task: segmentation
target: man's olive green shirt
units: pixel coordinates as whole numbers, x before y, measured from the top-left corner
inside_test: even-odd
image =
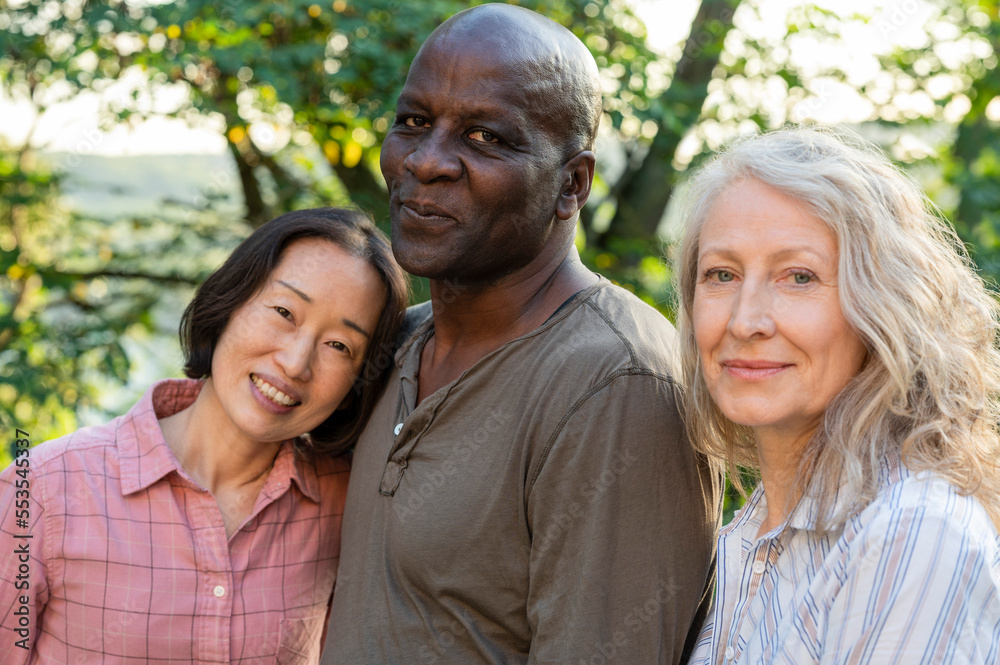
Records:
[[[688,444],[678,412],[673,359],[676,334],[666,318],[628,292],[602,279],[570,300],[538,329],[491,352],[451,383],[416,404],[420,350],[434,331],[429,304],[410,309],[407,332],[386,389],[356,447],[343,524],[340,566],[323,660],[325,664],[356,665],[571,663],[677,664],[696,638],[710,601],[719,490],[718,479]]]

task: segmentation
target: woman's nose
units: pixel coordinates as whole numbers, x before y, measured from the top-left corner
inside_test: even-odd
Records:
[[[311,376],[311,364],[314,348],[313,340],[306,334],[299,332],[284,340],[280,349],[274,356],[277,363],[287,377],[302,380],[308,380]]]
[[[739,339],[750,339],[756,336],[769,337],[775,333],[775,325],[776,307],[780,307],[780,303],[771,289],[765,284],[754,281],[744,281],[738,292],[728,326],[729,332]]]

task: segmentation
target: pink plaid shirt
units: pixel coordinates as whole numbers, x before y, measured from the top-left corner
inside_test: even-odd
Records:
[[[346,459],[323,460],[314,467],[296,458],[289,442],[284,443],[250,516],[228,542],[216,500],[184,472],[164,440],[156,418],[174,414],[194,402],[202,383],[190,380],[167,380],[156,383],[127,414],[99,427],[88,428],[30,449],[28,526],[19,525],[16,507],[17,466],[11,465],[0,474],[0,578],[0,664],[28,663],[63,664],[176,663],[316,663],[339,558],[341,518],[350,469]],[[26,635],[30,651],[16,646]],[[18,566],[27,558],[27,573]]]

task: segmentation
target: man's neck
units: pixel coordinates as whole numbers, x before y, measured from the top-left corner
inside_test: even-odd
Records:
[[[456,280],[431,281],[431,295],[434,318],[434,334],[424,347],[420,364],[418,399],[422,399],[455,379],[484,356],[503,345],[538,328],[567,300],[577,292],[597,282],[598,277],[583,265],[576,248],[572,246],[560,262],[537,268],[531,266],[497,282],[488,284],[471,284]]]

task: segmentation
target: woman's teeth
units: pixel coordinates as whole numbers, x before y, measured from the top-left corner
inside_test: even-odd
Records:
[[[284,406],[295,406],[299,403],[273,386],[259,378],[255,375],[251,374],[252,381],[259,390],[263,394],[273,401]]]

